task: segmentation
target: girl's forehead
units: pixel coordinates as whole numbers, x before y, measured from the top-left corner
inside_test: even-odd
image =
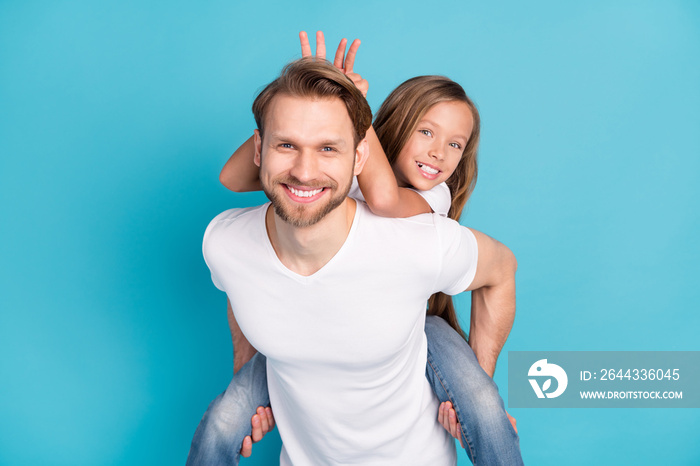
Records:
[[[430,107],[423,116],[420,121],[424,123],[428,123],[447,130],[463,133],[467,136],[470,135],[473,127],[474,121],[471,109],[466,102],[458,101],[444,101],[436,104]]]
[[[424,115],[424,117],[431,115],[436,117],[446,115],[450,116],[464,114],[472,115],[471,109],[467,103],[462,101],[450,100],[452,101],[445,101],[439,102],[429,107]]]

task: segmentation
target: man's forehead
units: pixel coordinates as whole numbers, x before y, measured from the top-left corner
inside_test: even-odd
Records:
[[[323,98],[300,97],[283,94],[275,97],[270,104],[265,123],[267,133],[285,137],[300,136],[312,137],[316,139],[334,139],[339,140],[353,136],[354,128],[346,107],[343,101],[339,97]]]

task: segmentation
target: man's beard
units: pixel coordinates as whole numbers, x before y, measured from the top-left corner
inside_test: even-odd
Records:
[[[311,226],[317,223],[337,207],[340,206],[347,197],[351,187],[353,174],[348,182],[342,192],[332,193],[338,189],[338,183],[329,179],[326,183],[319,186],[318,183],[304,183],[292,176],[288,176],[276,179],[271,182],[271,186],[267,186],[263,181],[263,191],[271,202],[276,214],[285,222],[292,226],[301,228]],[[313,189],[322,187],[331,191],[331,198],[322,206],[317,206],[318,201],[308,204],[289,205],[292,201],[287,198],[286,194],[272,188],[279,186],[284,189],[281,185],[301,186]],[[314,213],[313,209],[317,209]]]

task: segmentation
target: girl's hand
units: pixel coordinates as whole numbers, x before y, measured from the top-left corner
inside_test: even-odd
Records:
[[[462,437],[461,426],[457,419],[455,410],[452,407],[451,402],[444,402],[440,404],[438,416],[438,421],[454,438],[458,439],[463,449],[464,447]]]
[[[333,62],[334,66],[344,72],[353,82],[362,93],[365,98],[368,90],[368,82],[359,75],[353,71],[353,67],[357,52],[361,43],[360,39],[355,39],[352,43],[346,54],[347,39],[343,38],[340,42]],[[317,31],[316,38],[316,58],[326,59],[326,51],[324,35],[322,31]],[[299,35],[302,53],[302,57],[312,57],[311,47],[306,32],[301,31]]]

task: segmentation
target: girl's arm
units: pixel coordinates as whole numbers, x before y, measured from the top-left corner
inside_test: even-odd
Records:
[[[426,213],[431,213],[432,209],[426,200],[418,193],[408,188],[399,187],[396,178],[374,130],[371,126],[366,135],[369,146],[369,157],[362,171],[358,176],[358,182],[363,195],[371,211],[379,216],[401,218]]]
[[[221,172],[219,178],[221,183],[227,188],[235,192],[239,192],[258,191],[262,190],[259,178],[259,168],[254,162],[255,147],[254,146],[254,137],[252,136],[235,151],[226,163]]]

